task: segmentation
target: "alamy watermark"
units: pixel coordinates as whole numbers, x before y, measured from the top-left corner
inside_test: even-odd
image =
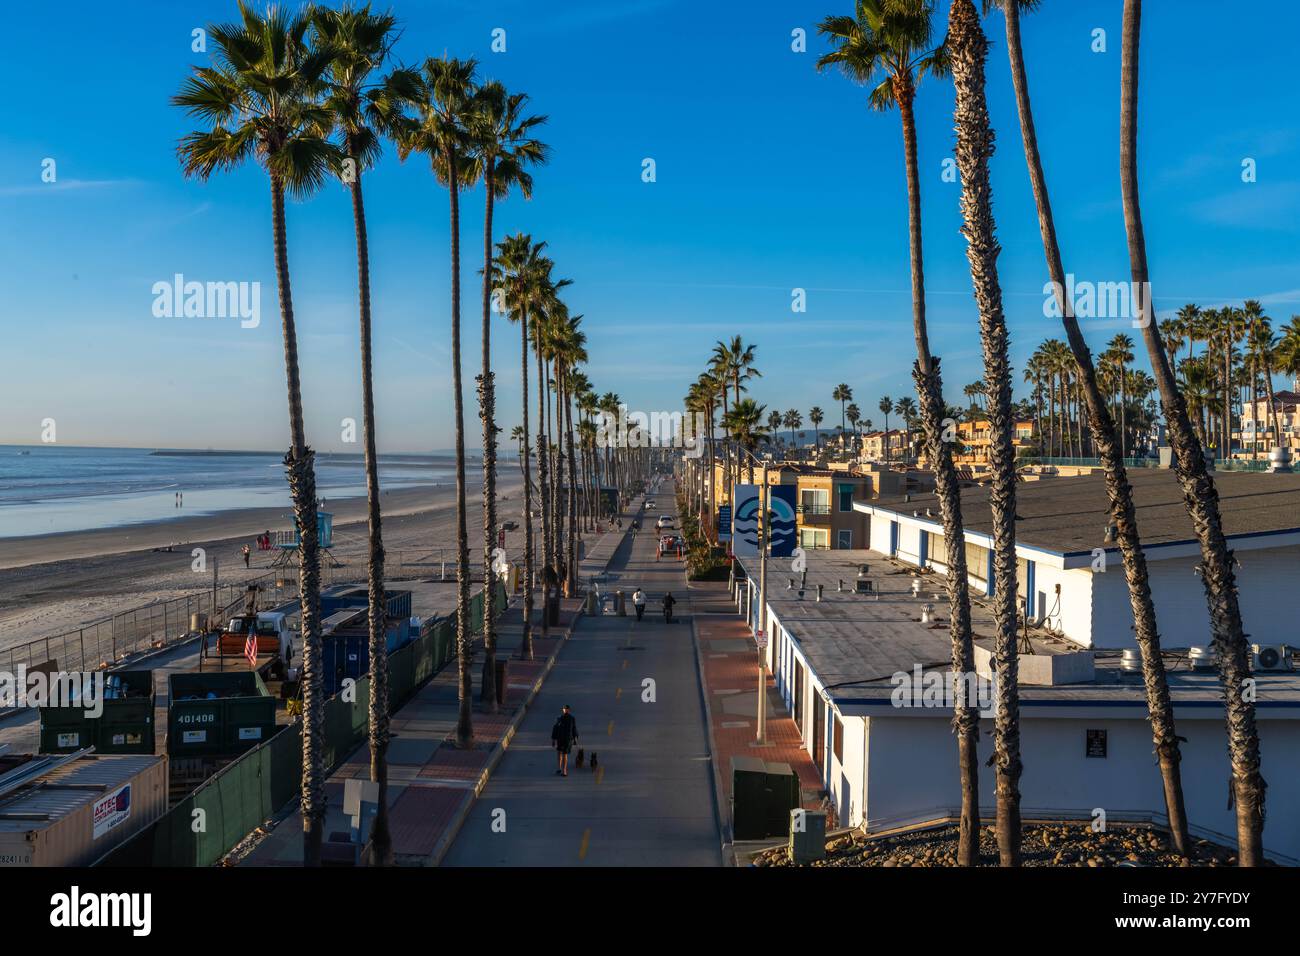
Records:
[[[0,708],[8,707],[61,708],[82,709],[86,718],[97,719],[102,715],[105,696],[105,676],[102,671],[81,672],[29,670],[26,665],[18,665],[16,672],[0,671]]]
[[[1135,285],[1129,281],[1106,282],[1076,281],[1074,274],[1070,273],[1066,275],[1065,287],[1061,288],[1054,280],[1045,283],[1042,290],[1044,296],[1043,315],[1048,318],[1061,319],[1060,301],[1071,304],[1075,318],[1121,318],[1131,320],[1133,328],[1146,328],[1150,323],[1153,310],[1150,283],[1146,282]]]
[[[898,671],[889,678],[894,687],[889,698],[894,708],[936,708],[953,709],[958,700],[964,700],[967,706],[977,709],[981,717],[994,717],[996,708],[996,677],[986,679],[973,672],[965,672],[958,677],[950,669],[925,671],[920,664],[915,664],[912,672]]]
[[[629,412],[626,405],[620,404],[617,413],[602,411],[596,422],[595,446],[615,448],[684,448],[688,458],[698,458],[703,452],[707,423],[702,411],[684,415],[681,411]]]
[[[171,281],[163,280],[154,283],[151,290],[154,297],[152,314],[158,318],[240,318],[241,328],[257,328],[260,324],[261,285],[258,281],[222,282],[186,281],[182,273],[176,273]]]

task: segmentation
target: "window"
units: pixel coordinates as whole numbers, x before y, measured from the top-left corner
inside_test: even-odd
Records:
[[[829,493],[827,489],[817,488],[805,489],[800,492],[800,510],[806,514],[829,514]]]
[[[833,718],[834,719],[832,743],[834,755],[837,761],[843,764],[843,724],[837,712]]]
[[[853,495],[854,489],[852,485],[844,484],[838,485],[838,510],[841,512],[852,512],[853,508]]]
[[[799,532],[800,547],[807,549],[829,549],[829,533],[828,529],[802,528]]]
[[[852,549],[852,531],[849,529],[841,529],[837,531],[837,543],[836,547],[839,549]]]

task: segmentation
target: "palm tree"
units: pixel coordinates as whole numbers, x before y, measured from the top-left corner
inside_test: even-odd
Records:
[[[998,697],[995,719],[996,814],[999,855],[1003,866],[1020,866],[1021,836],[1019,779],[1022,771],[1019,738],[1017,564],[1015,545],[1016,473],[1008,336],[996,263],[999,250],[992,211],[988,161],[994,150],[985,94],[985,66],[988,44],[973,0],[953,0],[949,16],[948,44],[955,90],[956,163],[960,173],[963,228],[979,319],[984,359],[984,379],[991,438],[989,453],[992,478],[989,499],[993,530],[993,554],[996,692]]]
[[[881,398],[878,404],[878,408],[884,415],[884,446],[887,465],[890,460],[889,421],[889,415],[893,412],[894,402],[890,396],[886,395]]]
[[[1146,566],[1122,449],[1117,447],[1115,424],[1100,390],[1091,355],[1073,311],[1073,305],[1064,294],[1065,275],[1036,137],[1019,28],[1020,11],[1033,8],[1022,0],[1003,0],[1007,45],[1028,169],[1039,215],[1040,230],[1050,276],[1058,291],[1057,302],[1070,346],[1082,380],[1084,396],[1088,404],[1092,439],[1103,466],[1110,505],[1125,568],[1137,642],[1142,653],[1144,681],[1155,747],[1163,781],[1167,816],[1176,851],[1185,856],[1188,849],[1187,823],[1180,767],[1181,757]]]
[[[783,423],[786,428],[793,430],[802,427],[802,415],[798,410],[793,408],[787,410],[784,415]]]
[[[724,421],[724,426],[739,446],[750,453],[746,458],[746,476],[748,484],[753,482],[753,456],[759,442],[769,436],[769,430],[761,423],[766,406],[758,405],[753,399],[745,398],[735,403]]]
[[[1134,360],[1133,349],[1133,340],[1126,334],[1116,334],[1108,344],[1108,351],[1116,365],[1118,373],[1120,422],[1120,443],[1121,457],[1127,457],[1128,438],[1127,425],[1125,381],[1125,367]]]
[[[845,412],[849,425],[854,428],[855,435],[857,432],[857,426],[861,418],[861,411],[855,403],[850,403]]]
[[[268,172],[271,189],[273,246],[284,341],[291,447],[284,459],[300,541],[300,594],[303,673],[303,724],[302,805],[305,866],[319,866],[325,810],[323,708],[319,606],[319,546],[313,450],[306,444],[288,256],[284,201],[286,191],[296,197],[308,197],[322,186],[341,158],[337,149],[326,139],[331,117],[315,99],[336,51],[327,46],[314,47],[308,42],[309,18],[273,6],[262,16],[240,0],[240,23],[212,25],[207,30],[215,45],[212,67],[197,68],[171,100],[207,127],[183,136],[177,150],[185,176],[207,181],[215,172],[231,170],[251,157]]]
[[[908,451],[910,461],[911,437],[911,431],[917,412],[915,401],[909,396],[904,396],[895,402],[893,412],[903,420],[905,433],[904,446]]]
[[[940,500],[947,549],[950,633],[953,644],[952,668],[959,686],[965,686],[966,674],[975,673],[960,494],[950,443],[943,440],[945,407],[938,359],[931,355],[926,324],[916,129],[913,107],[917,84],[926,74],[941,76],[946,72],[946,53],[942,44],[932,45],[933,0],[855,0],[855,16],[828,16],[819,26],[819,32],[831,39],[833,49],[818,60],[818,69],[836,65],[855,82],[866,83],[881,78],[869,96],[869,105],[880,112],[898,106],[901,120],[908,198],[909,241],[914,329],[918,358],[913,370],[926,437],[928,456],[936,470],[936,491]],[[973,866],[978,860],[978,714],[959,694],[954,716],[958,734],[962,800],[958,863]]]
[[[809,413],[809,420],[814,426],[816,431],[815,436],[815,447],[820,447],[820,434],[819,427],[824,418],[824,412],[820,407],[814,406]]]
[[[382,134],[396,134],[402,103],[414,93],[416,77],[411,72],[399,70],[388,77],[377,78],[395,39],[396,18],[389,14],[372,14],[368,3],[358,8],[348,5],[340,9],[313,7],[309,13],[318,46],[332,48],[336,54],[325,77],[324,105],[341,137],[341,150],[349,162],[342,180],[349,186],[357,246],[365,466],[368,510],[369,692],[368,724],[371,780],[378,785],[378,798],[369,843],[369,862],[373,865],[391,865],[392,847],[388,823],[387,753],[389,742],[389,680],[385,623],[384,559],[375,430],[368,238],[362,188],[362,173],[372,168],[380,153]]]
[[[509,319],[519,324],[521,340],[522,441],[520,451],[524,476],[525,578],[521,656],[525,661],[533,658],[532,631],[533,595],[538,582],[535,564],[530,439],[529,430],[529,329],[530,313],[545,299],[552,262],[543,255],[546,243],[534,243],[530,236],[520,233],[508,237],[498,244],[498,255],[492,260],[493,286],[505,290],[505,305]]]
[[[548,148],[532,136],[535,129],[546,121],[546,116],[524,116],[528,98],[524,93],[510,94],[498,81],[489,81],[475,91],[469,119],[471,178],[483,180],[485,191],[484,250],[481,345],[482,371],[477,380],[483,440],[483,561],[485,589],[489,594],[493,576],[493,555],[497,545],[495,385],[491,364],[491,303],[493,280],[493,216],[495,200],[506,197],[514,186],[526,200],[532,196],[532,178],[527,167],[545,162]],[[489,714],[497,712],[495,605],[485,597],[483,604],[484,659],[480,681],[480,703]]]
[[[468,128],[475,105],[473,93],[477,61],[443,57],[424,61],[414,102],[416,115],[399,140],[399,155],[404,159],[415,151],[427,155],[438,181],[449,189],[450,205],[451,255],[451,357],[456,456],[457,542],[457,640],[459,709],[455,737],[457,747],[468,748],[473,744],[472,707],[472,636],[470,632],[470,581],[466,511],[465,440],[460,341],[460,284],[459,195],[472,181],[474,173],[471,136]]]
[[[1252,415],[1257,438],[1259,428],[1258,413],[1258,400],[1255,393],[1259,377],[1263,379],[1270,412],[1265,419],[1266,428],[1270,428],[1275,442],[1280,439],[1272,380],[1273,370],[1273,355],[1278,339],[1273,335],[1271,320],[1264,312],[1263,305],[1257,300],[1247,300],[1243,303],[1242,316],[1247,328],[1247,340],[1248,352],[1252,367]]]
[[[852,388],[849,385],[841,383],[835,387],[832,393],[833,400],[839,401],[841,405],[841,432],[845,431],[845,404],[853,399]]]
[[[1260,771],[1259,741],[1253,701],[1244,694],[1250,674],[1250,648],[1243,630],[1231,553],[1223,533],[1217,491],[1207,467],[1201,445],[1191,427],[1185,402],[1177,388],[1170,363],[1152,316],[1148,269],[1137,182],[1137,96],[1141,0],[1125,0],[1122,31],[1120,153],[1123,206],[1133,287],[1144,291],[1141,297],[1142,332],[1163,405],[1164,416],[1176,462],[1176,472],[1201,548],[1201,569],[1226,702],[1229,745],[1237,819],[1239,863],[1245,867],[1263,864],[1264,783]]]

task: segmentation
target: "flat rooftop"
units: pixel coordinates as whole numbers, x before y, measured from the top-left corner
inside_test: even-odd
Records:
[[[1048,477],[1016,484],[1016,542],[1058,554],[1090,553],[1094,547],[1106,547],[1105,528],[1111,522],[1104,474],[1071,477]],[[1230,536],[1300,531],[1300,473],[1278,474],[1243,472],[1218,472],[1213,475],[1220,499],[1224,533]],[[1167,469],[1136,468],[1127,472],[1133,491],[1139,529],[1144,546],[1196,541],[1194,532],[1175,473]],[[962,488],[963,526],[968,530],[990,536],[993,532],[988,486]],[[940,520],[939,502],[934,492],[912,493],[909,501],[899,494],[862,503],[904,514],[932,509],[935,522]]]
[[[791,573],[786,559],[770,559],[768,573],[769,607],[783,628],[793,637],[818,679],[836,704],[888,703],[894,673],[950,669],[951,643],[948,628],[947,578],[866,549],[806,550],[807,574],[803,599],[798,596],[799,575]],[[1140,675],[1123,674],[1119,668],[1120,651],[1086,649],[1066,639],[1031,628],[1029,639],[1035,654],[1092,653],[1097,676],[1093,682],[1054,686],[1020,685],[1020,697],[1024,706],[1129,705],[1145,709],[1145,691]],[[1222,708],[1217,671],[1193,672],[1182,653],[1165,651],[1171,692],[1178,707]],[[1260,707],[1300,708],[1300,671],[1256,674]],[[986,596],[972,592],[972,628],[976,643],[991,648],[994,638],[994,619]],[[867,564],[875,595],[856,594],[852,591],[861,564]],[[937,621],[921,624],[921,607],[932,603]],[[747,574],[757,579],[758,560],[742,559]],[[920,596],[913,597],[910,582],[914,576],[921,578]],[[822,601],[816,601],[816,585],[823,585]]]

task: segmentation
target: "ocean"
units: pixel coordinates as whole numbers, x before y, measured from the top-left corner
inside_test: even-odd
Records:
[[[280,452],[215,452],[49,446],[0,445],[0,538],[99,529],[249,508],[292,506]],[[379,456],[381,487],[384,491],[454,482],[455,459],[447,454]],[[317,496],[330,500],[365,496],[363,455],[317,453],[316,466]],[[470,461],[466,478],[479,474],[476,461]],[[175,507],[176,492],[183,493],[183,508]]]

